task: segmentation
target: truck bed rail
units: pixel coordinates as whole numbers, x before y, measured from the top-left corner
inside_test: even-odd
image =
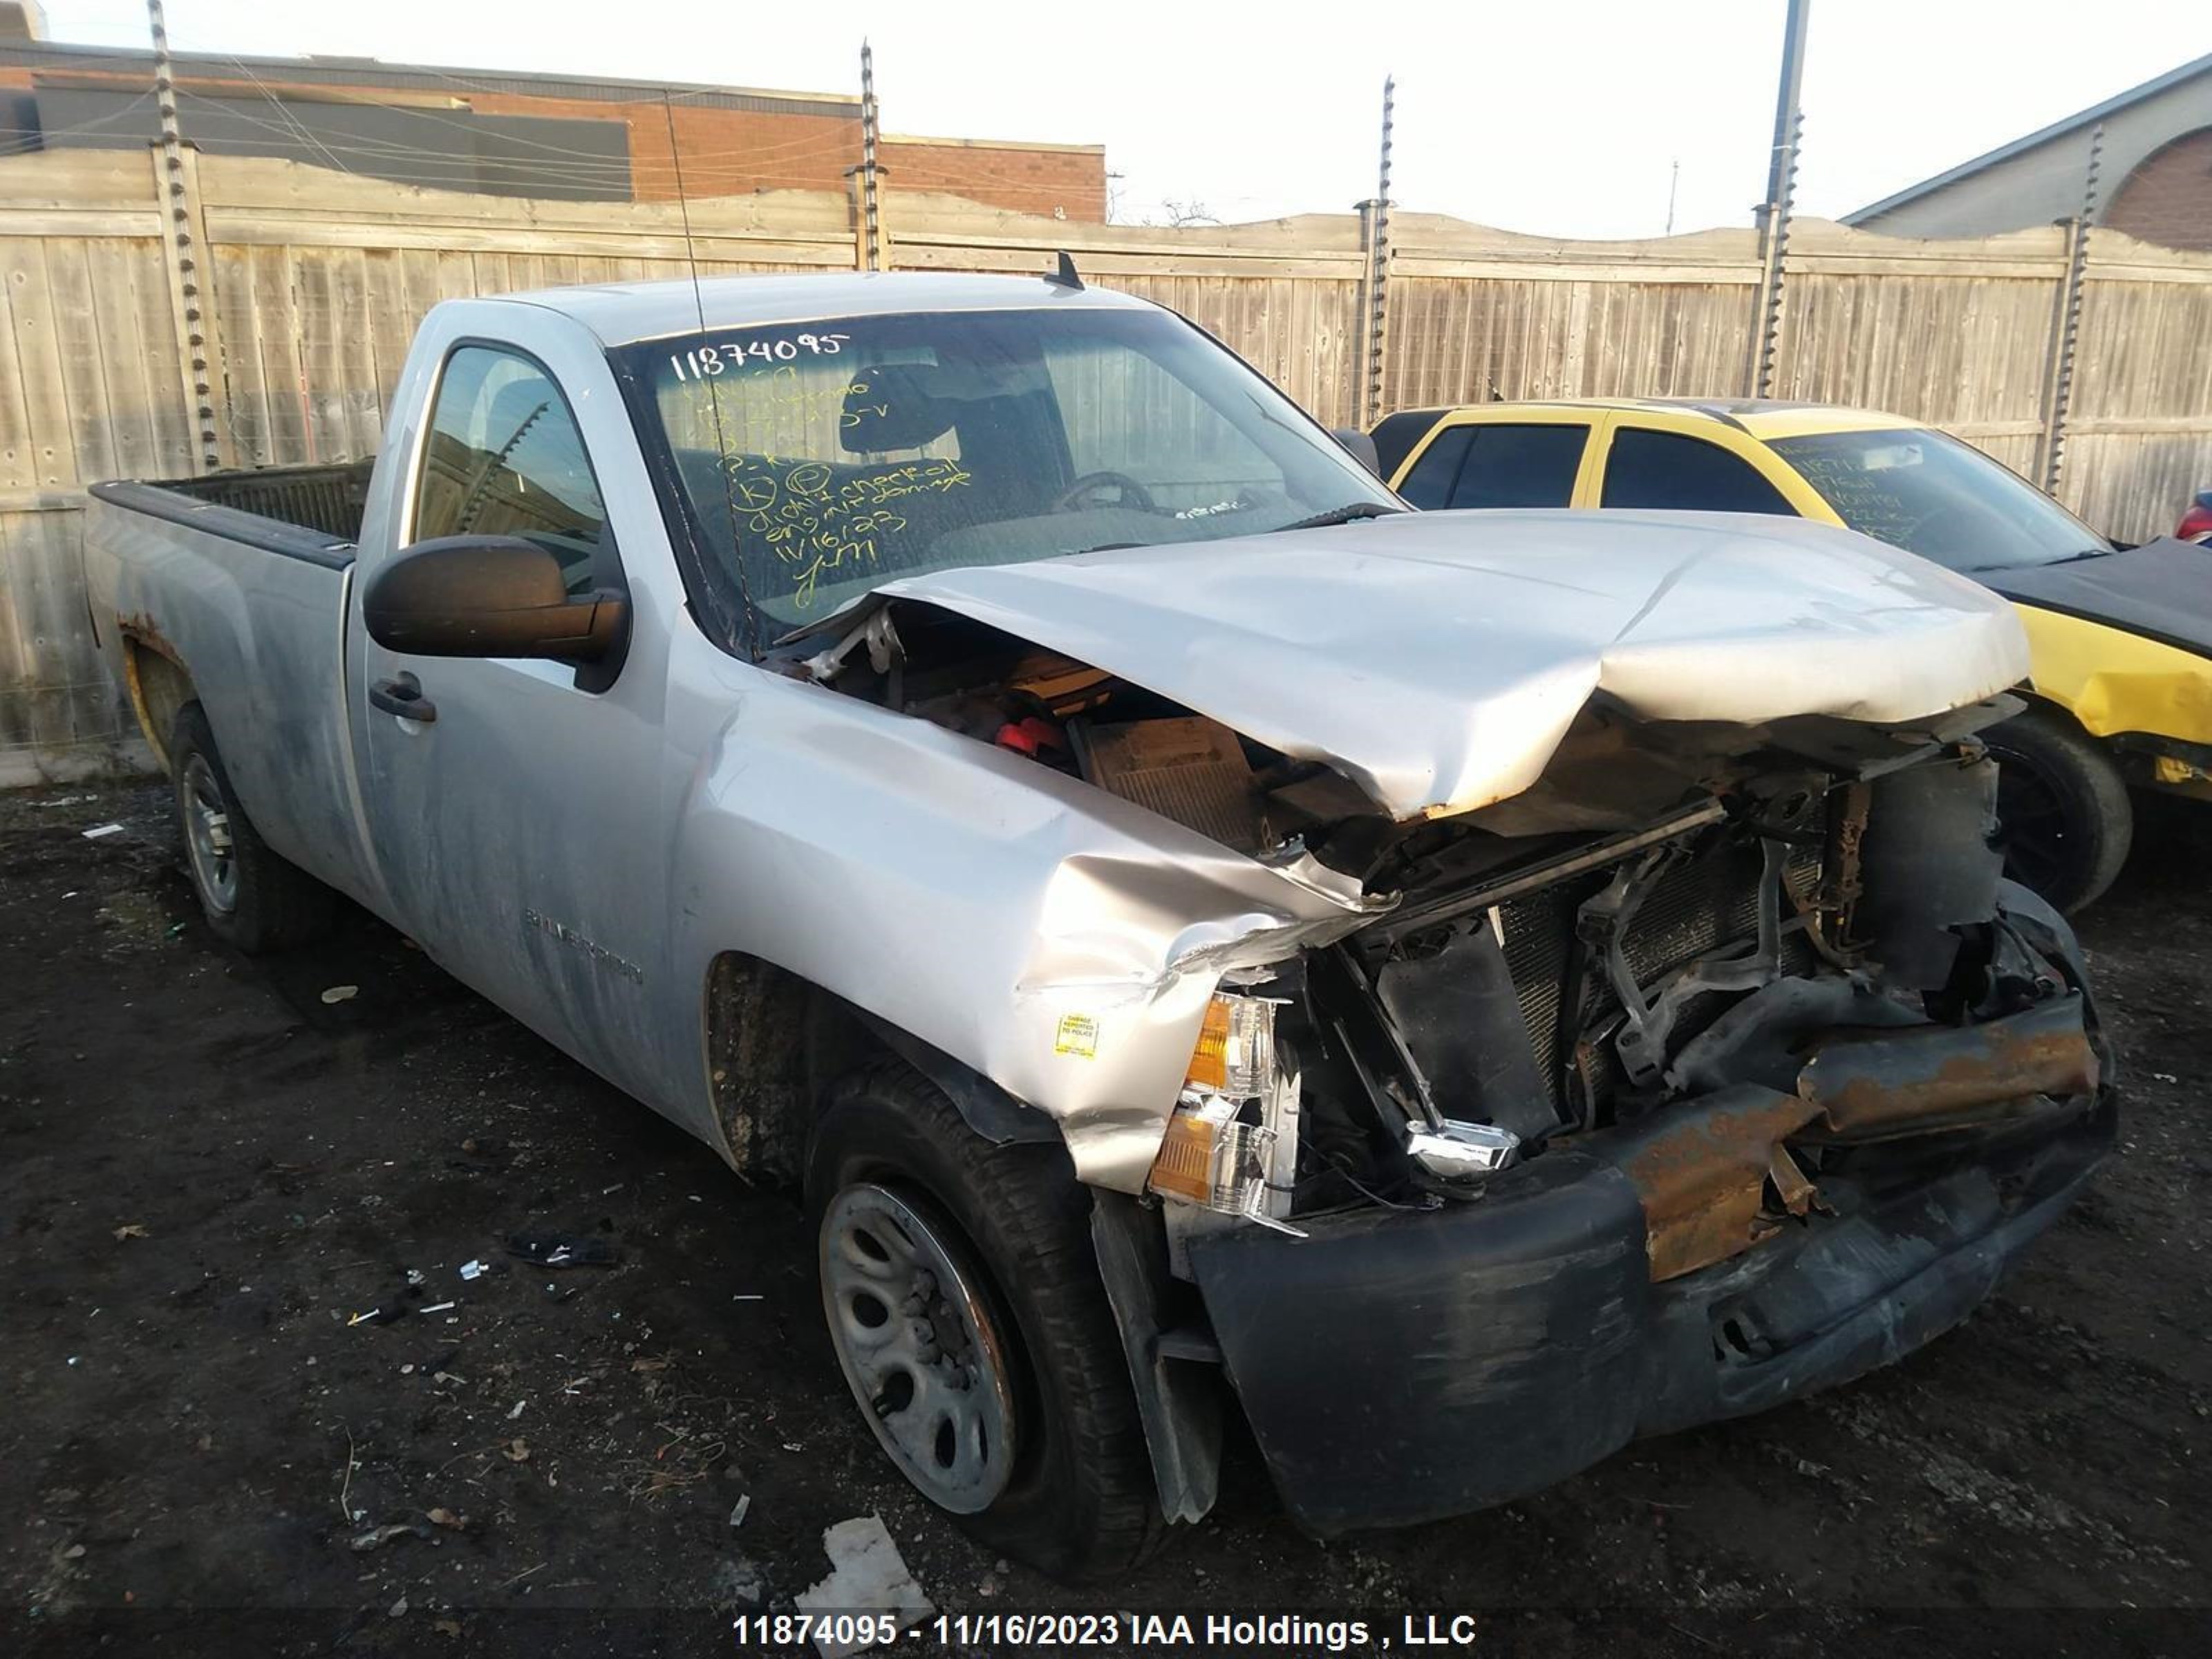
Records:
[[[216,474],[200,478],[157,482],[123,481],[93,484],[88,491],[95,499],[125,508],[208,532],[256,548],[341,570],[352,564],[365,504],[370,462]]]

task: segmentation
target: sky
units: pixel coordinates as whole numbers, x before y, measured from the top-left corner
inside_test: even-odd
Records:
[[[831,92],[857,92],[860,40],[870,39],[886,132],[1104,143],[1118,219],[1160,222],[1175,204],[1230,222],[1344,210],[1375,191],[1382,82],[1396,76],[1393,203],[1529,234],[1578,238],[1647,237],[1675,231],[1747,223],[1765,183],[1784,0],[1402,0],[1394,6],[1287,0],[1271,5],[1028,0],[797,5],[682,0],[357,0],[344,5],[264,0],[167,0],[168,32],[179,51],[371,56],[389,61]],[[1808,35],[1797,211],[1832,218],[2212,51],[2212,4],[2183,0],[1814,0]],[[143,0],[46,0],[49,35],[60,41],[137,46],[148,40]]]

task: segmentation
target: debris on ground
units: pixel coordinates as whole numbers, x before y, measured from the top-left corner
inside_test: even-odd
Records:
[[[612,1243],[597,1237],[543,1232],[514,1234],[506,1241],[509,1253],[542,1267],[559,1268],[577,1266],[611,1266],[617,1261],[619,1253]]]
[[[150,1237],[149,1231],[143,1224],[133,1223],[118,1225],[112,1230],[112,1237],[118,1242],[133,1239],[145,1239]]]
[[[423,1293],[421,1285],[410,1279],[396,1288],[393,1293],[383,1298],[379,1304],[364,1312],[354,1314],[346,1322],[349,1328],[366,1324],[387,1325],[402,1318],[408,1310],[406,1304],[419,1300]]]
[[[508,1461],[519,1463],[527,1462],[532,1453],[526,1439],[518,1437],[502,1445],[501,1449]]]
[[[760,1607],[769,1599],[768,1580],[759,1566],[742,1553],[716,1563],[710,1575],[706,1600],[720,1611]]]
[[[489,1265],[480,1260],[473,1259],[463,1264],[459,1270],[459,1276],[465,1281],[471,1281],[484,1275],[489,1269]]]
[[[936,1609],[909,1571],[881,1517],[872,1514],[837,1522],[824,1532],[823,1543],[832,1566],[830,1573],[793,1599],[799,1612],[825,1613],[891,1613],[898,1615],[902,1632],[934,1615]],[[822,1659],[842,1659],[876,1644],[866,1641],[841,1642],[816,1638]]]
[[[356,984],[340,984],[329,987],[322,992],[320,1000],[326,1005],[334,1005],[349,1000],[357,996],[359,988]]]
[[[729,1525],[733,1530],[741,1528],[749,1512],[751,1503],[750,1493],[739,1496],[730,1514]]]
[[[83,838],[88,840],[97,840],[123,833],[124,827],[121,823],[112,822],[88,829],[82,832]]]
[[[353,1538],[349,1546],[354,1552],[364,1553],[374,1551],[398,1537],[411,1536],[427,1540],[433,1535],[430,1527],[420,1522],[394,1522],[374,1528]]]

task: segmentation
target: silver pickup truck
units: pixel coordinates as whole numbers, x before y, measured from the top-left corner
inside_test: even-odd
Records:
[[[796,1182],[815,1220],[827,1331],[868,1429],[916,1488],[994,1547],[1060,1575],[1111,1575],[1213,1503],[1226,1413],[1241,1411],[1291,1512],[1318,1534],[1440,1516],[1526,1495],[1646,1435],[1759,1410],[1890,1362],[1963,1319],[2087,1179],[2115,1133],[2109,1070],[2079,951],[2060,918],[2002,878],[1990,843],[1994,770],[1975,738],[2028,669],[2020,625],[2001,599],[1905,553],[1820,524],[1718,515],[1412,513],[1259,374],[1182,319],[1060,276],[798,276],[562,291],[440,305],[422,326],[376,463],[96,486],[85,538],[96,627],[174,784],[192,880],[215,931],[248,951],[309,940],[341,893],[408,933],[451,972],[745,1170]]]

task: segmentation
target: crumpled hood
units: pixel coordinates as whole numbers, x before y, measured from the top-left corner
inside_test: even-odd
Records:
[[[1537,781],[1578,711],[1601,690],[1638,719],[1751,723],[1807,714],[1888,723],[1933,716],[2004,690],[2027,677],[2027,645],[2010,605],[1975,583],[1857,533],[1798,520],[1725,514],[1496,511],[1410,514],[1329,528],[933,572],[884,583],[876,598],[925,601],[1084,661],[1167,696],[1285,754],[1333,763],[1397,818],[1474,809],[1517,794]]]

